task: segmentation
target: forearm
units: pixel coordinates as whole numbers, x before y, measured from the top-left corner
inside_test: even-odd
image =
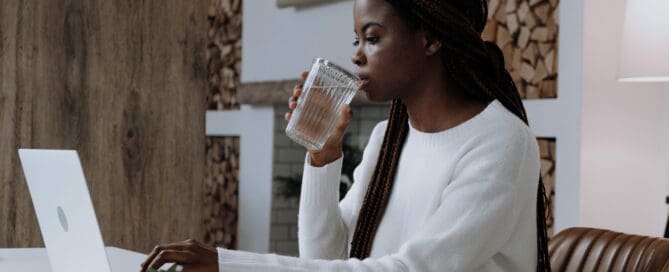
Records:
[[[348,247],[347,239],[348,231],[343,221],[339,205],[339,189],[341,165],[343,159],[339,158],[331,163],[322,167],[313,167],[305,164],[298,220],[298,239],[301,258],[318,259],[341,259],[347,257]]]
[[[383,272],[388,271],[408,271],[398,258],[390,255],[376,259],[370,258],[361,261],[357,259],[339,260],[328,260],[308,259],[284,256],[280,256],[275,254],[263,254],[223,249],[219,248],[219,272],[242,272],[246,271],[261,272],[283,272],[312,271],[338,271],[342,272],[355,271]]]

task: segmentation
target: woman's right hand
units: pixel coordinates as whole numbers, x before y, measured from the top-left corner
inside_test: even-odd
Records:
[[[333,132],[326,142],[321,150],[308,150],[310,165],[317,167],[321,167],[330,163],[340,158],[343,154],[342,147],[343,137],[346,129],[352,118],[352,113],[349,105],[345,105]],[[294,87],[293,94],[288,101],[289,111],[285,115],[286,121],[290,121],[292,112],[297,106],[297,101],[302,92],[303,84],[299,84]],[[301,73],[301,79],[306,80],[309,73],[305,71]]]

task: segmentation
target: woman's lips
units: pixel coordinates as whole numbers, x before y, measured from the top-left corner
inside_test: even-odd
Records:
[[[369,79],[361,79],[358,84],[358,90],[365,90],[366,88],[369,84]]]

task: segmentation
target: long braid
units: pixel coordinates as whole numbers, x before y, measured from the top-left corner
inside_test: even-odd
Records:
[[[409,27],[422,29],[436,36],[443,42],[442,49],[443,62],[450,82],[454,82],[469,98],[488,102],[496,99],[521,120],[528,124],[526,112],[516,86],[505,67],[503,54],[496,44],[483,41],[480,36],[487,20],[487,0],[451,0],[447,1],[427,0],[387,0],[405,20]],[[390,195],[399,157],[408,129],[408,117],[405,106],[398,99],[392,103],[388,124],[375,170],[363,201],[351,246],[350,256],[361,259],[369,256],[376,231],[380,223]],[[537,271],[551,271],[545,215],[547,202],[544,185],[540,176],[538,183],[536,208],[537,218],[537,244],[538,254]]]
[[[353,242],[351,247],[350,256],[361,259],[368,257],[370,253],[374,236],[382,218],[389,199],[394,181],[394,176],[401,151],[404,141],[408,133],[408,115],[405,107],[399,99],[395,99],[392,104],[389,119],[382,146],[374,172],[364,199],[353,238]]]
[[[550,257],[548,251],[548,238],[546,220],[546,210],[548,202],[543,181],[541,175],[539,179],[537,202],[537,221],[538,243],[538,258],[537,271],[546,271],[551,272]]]

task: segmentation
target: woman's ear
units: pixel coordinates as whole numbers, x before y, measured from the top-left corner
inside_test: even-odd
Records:
[[[432,56],[439,52],[442,46],[442,42],[435,38],[433,36],[426,33],[423,33],[422,38],[424,49],[425,47],[425,52],[426,56]]]
[[[429,43],[427,48],[426,49],[426,55],[428,56],[432,56],[439,52],[442,46],[442,45],[441,41],[434,40]]]

